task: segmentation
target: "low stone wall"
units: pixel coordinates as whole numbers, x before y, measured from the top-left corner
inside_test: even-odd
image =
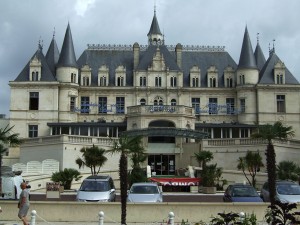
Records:
[[[175,222],[179,223],[183,220],[187,220],[191,223],[195,223],[201,221],[207,222],[210,221],[212,216],[217,216],[218,213],[223,212],[244,212],[248,214],[254,213],[257,217],[258,221],[263,221],[268,204],[266,203],[173,203],[162,203],[156,204],[146,203],[128,203],[127,208],[127,223],[150,223],[167,221],[169,212],[173,212],[175,215]],[[100,211],[104,211],[104,223],[116,222],[120,223],[121,207],[121,203],[94,203],[72,202],[46,201],[31,201],[30,212],[35,209],[37,213],[36,221],[45,220],[51,222],[62,222],[66,221],[73,222],[96,222],[100,220],[98,216]],[[16,201],[1,201],[0,203],[3,211],[1,214],[1,220],[6,221],[14,221],[18,219],[17,214],[18,210]]]

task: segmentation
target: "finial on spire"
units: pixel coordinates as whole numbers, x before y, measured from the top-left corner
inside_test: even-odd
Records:
[[[53,40],[55,37],[55,28],[54,26],[53,35]]]
[[[156,0],[154,0],[154,14],[156,14]]]
[[[259,42],[259,33],[257,33],[257,45]]]
[[[275,39],[273,39],[273,52],[275,52]]]
[[[41,36],[40,36],[38,44],[38,49],[42,51],[43,47],[43,40],[41,40]]]

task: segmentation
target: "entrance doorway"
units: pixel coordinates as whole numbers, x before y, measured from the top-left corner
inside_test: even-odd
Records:
[[[160,154],[158,155],[148,155],[148,165],[150,165],[152,175],[174,175],[175,173],[175,155],[168,155]]]

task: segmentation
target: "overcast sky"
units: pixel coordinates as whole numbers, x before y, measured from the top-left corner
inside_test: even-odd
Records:
[[[10,89],[8,83],[16,78],[37,49],[39,40],[43,41],[43,52],[46,53],[55,31],[55,37],[60,51],[68,22],[70,23],[77,59],[89,44],[133,44],[137,42],[142,45],[147,44],[147,36],[153,16],[154,4],[156,4],[157,17],[161,31],[165,34],[165,43],[169,45],[175,45],[179,42],[183,45],[200,45],[223,46],[238,64],[244,31],[247,25],[254,51],[257,41],[257,33],[259,33],[259,41],[266,58],[268,58],[269,46],[274,44],[276,53],[295,77],[300,81],[300,0],[14,0],[0,0],[0,114],[5,114],[9,118]]]

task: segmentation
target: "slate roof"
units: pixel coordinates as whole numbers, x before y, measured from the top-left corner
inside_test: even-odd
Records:
[[[92,86],[97,86],[98,69],[103,65],[106,65],[109,69],[110,80],[109,81],[110,85],[114,86],[115,82],[115,71],[118,66],[123,65],[126,67],[126,86],[133,86],[133,51],[125,50],[96,50],[86,49],[80,57],[77,62],[80,68],[87,64],[92,68]],[[186,51],[182,50],[182,69],[184,82],[183,85],[188,88],[189,84],[190,69],[195,65],[201,69],[201,87],[207,87],[207,69],[211,66],[215,66],[218,70],[219,81],[218,86],[220,87],[224,87],[223,74],[224,76],[224,69],[229,66],[236,70],[237,66],[235,62],[230,55],[226,52],[192,51]],[[140,59],[137,70],[146,71],[152,63],[152,60],[158,48],[164,59],[166,64],[170,71],[181,71],[176,62],[176,55],[175,51],[169,51],[165,45],[156,46],[154,45],[149,45],[145,51],[140,51]]]
[[[259,70],[261,70],[263,67],[266,61],[265,57],[259,44],[258,42],[255,50],[254,55],[256,62],[256,64]]]
[[[275,52],[271,53],[267,61],[264,66],[260,72],[259,77],[259,84],[274,84],[274,67],[277,62],[281,61],[279,57],[277,56]],[[286,67],[285,72],[285,84],[299,84],[299,83],[296,79]]]
[[[152,21],[150,29],[147,36],[151,35],[152,34],[158,34],[162,35],[162,34],[160,30],[156,15],[156,12],[154,12],[154,16]]]
[[[50,45],[46,54],[46,59],[48,63],[48,65],[52,73],[52,74],[56,74],[56,64],[58,63],[59,57],[59,52],[56,41],[55,42],[54,36],[50,44]]]
[[[39,48],[34,54],[26,65],[21,72],[14,81],[29,81],[29,77],[30,65],[31,60],[35,58],[36,56],[41,62],[41,77],[40,81],[56,81],[56,79],[52,73],[50,68],[49,67],[46,59],[42,51],[42,48]]]
[[[243,69],[257,69],[256,61],[254,57],[253,51],[249,35],[247,27],[245,29],[244,35],[241,52],[239,61],[238,68]]]
[[[76,58],[74,48],[71,31],[70,26],[70,24],[68,24],[64,39],[62,47],[60,56],[58,62],[57,67],[73,67],[78,68],[77,61],[76,63]]]

